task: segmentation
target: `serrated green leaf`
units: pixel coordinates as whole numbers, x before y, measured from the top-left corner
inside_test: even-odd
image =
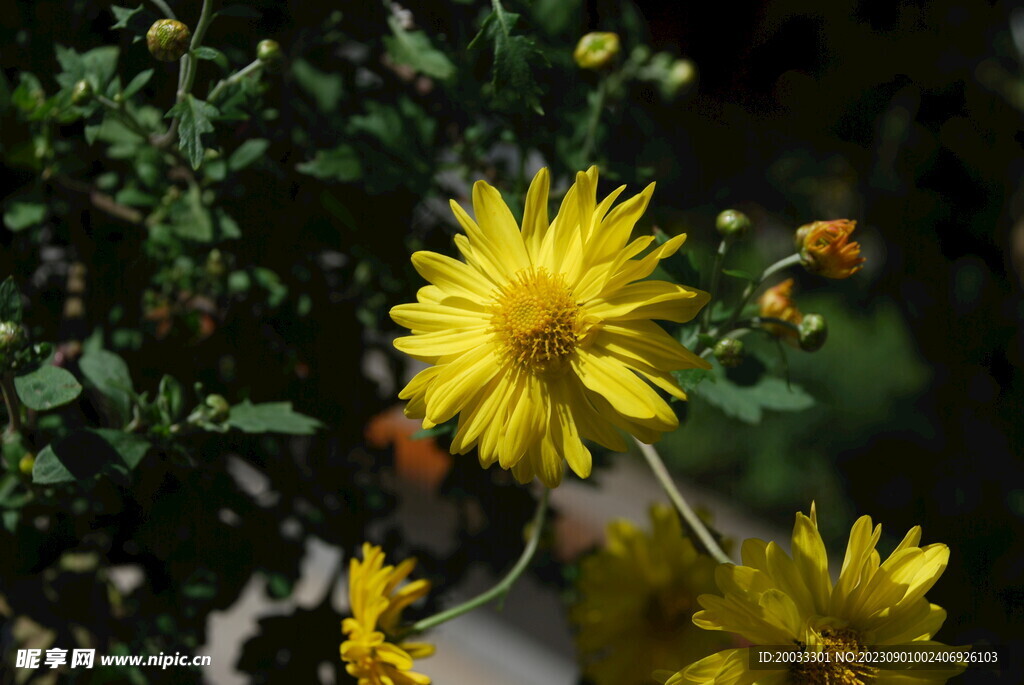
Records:
[[[750,386],[738,386],[723,376],[718,376],[715,383],[704,383],[695,392],[729,416],[750,424],[759,424],[765,410],[778,411],[801,411],[813,406],[815,401],[801,386],[794,384],[788,385],[781,379],[773,377],[764,377],[760,382]]]
[[[13,277],[9,276],[0,284],[0,321],[17,323],[21,323],[22,319],[22,308],[21,295]]]
[[[266,151],[269,146],[269,141],[262,139],[250,139],[241,144],[231,155],[228,160],[228,167],[233,171],[238,171],[250,165],[262,156]]]
[[[19,398],[28,408],[37,411],[46,411],[73,401],[81,394],[82,387],[70,372],[62,368],[50,365],[43,365],[30,373],[15,377],[14,381],[16,390]]]
[[[165,118],[179,117],[179,147],[189,160],[194,170],[198,169],[202,162],[204,153],[204,148],[201,135],[215,131],[210,120],[218,115],[217,108],[204,101],[198,99],[189,94],[167,112]]]
[[[340,74],[324,72],[318,69],[308,62],[302,59],[296,59],[292,64],[292,73],[300,87],[315,99],[320,110],[324,112],[333,112],[337,107],[344,93],[344,83]]]
[[[230,69],[230,64],[226,56],[220,51],[211,47],[205,46],[201,46],[190,52],[195,59],[202,60],[213,61],[220,67],[225,70]]]
[[[330,180],[344,182],[355,181],[362,177],[362,169],[359,157],[351,145],[343,144],[331,150],[319,150],[313,160],[296,165],[298,172],[310,175],[322,180]]]
[[[674,371],[672,373],[680,387],[687,393],[692,391],[705,380],[709,378],[714,382],[714,375],[710,370],[694,368]]]
[[[300,435],[312,435],[324,425],[318,420],[293,410],[291,402],[275,402],[254,404],[247,400],[240,404],[233,406],[226,424],[247,433],[278,433]]]
[[[125,98],[130,98],[141,90],[150,80],[155,72],[155,69],[149,69],[141,72],[134,77],[123,90],[122,93]]]
[[[173,230],[176,235],[186,239],[204,243],[212,242],[215,238],[213,222],[209,212],[202,200],[202,193],[198,185],[192,184],[189,189],[172,208]]]
[[[124,29],[129,28],[129,22],[134,16],[142,12],[143,8],[141,4],[138,8],[132,9],[125,7],[115,6],[111,6],[111,10],[117,20],[115,24],[110,27],[113,29]]]
[[[44,220],[47,210],[46,205],[40,203],[21,201],[10,201],[5,208],[3,219],[5,226],[12,231],[20,231],[39,224]]]
[[[129,470],[136,468],[151,447],[150,441],[141,435],[113,429],[91,429],[91,431],[104,439],[115,451]]]
[[[80,360],[80,367],[85,378],[105,399],[104,406],[112,422],[119,426],[124,425],[131,417],[132,399],[134,392],[128,366],[120,356],[103,349],[87,350]]]
[[[396,17],[390,15],[388,23],[393,35],[383,37],[384,45],[392,59],[397,63],[409,66],[421,73],[437,79],[446,80],[455,73],[455,66],[444,53],[434,48],[427,34],[422,31],[406,31]]]
[[[519,18],[518,14],[506,12],[499,0],[493,0],[493,12],[484,21],[478,34],[471,42],[468,49],[472,49],[486,38],[492,40],[494,45],[494,60],[491,86],[497,101],[507,107],[526,107],[543,114],[539,100],[540,88],[533,76],[533,64],[547,64],[547,60],[532,40],[522,35],[513,35],[512,30]]]

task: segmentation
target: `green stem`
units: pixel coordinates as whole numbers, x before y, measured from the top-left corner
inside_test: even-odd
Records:
[[[177,18],[175,14],[171,8],[162,0],[151,0],[154,5],[168,18],[177,20]]]
[[[649,466],[677,510],[691,531],[700,541],[708,553],[720,563],[733,563],[698,516],[687,503],[675,485],[664,463],[654,447],[634,438]]]
[[[225,88],[238,82],[247,76],[252,73],[257,73],[264,64],[257,59],[248,65],[222,80],[218,82],[208,95],[207,102],[211,103],[216,100]]]
[[[764,270],[759,279],[748,284],[728,321],[725,326],[713,332],[714,337],[718,338],[720,330],[732,330],[743,310],[753,295],[764,283],[771,276],[789,267],[800,263],[801,259],[799,254],[795,253],[772,264]]]
[[[713,262],[708,291],[710,298],[708,303],[705,307],[700,327],[700,332],[705,334],[710,326],[714,297],[719,285],[723,263],[731,241],[725,237],[720,243]]]
[[[542,532],[550,491],[546,487],[537,506],[531,525],[530,536],[519,559],[513,568],[498,584],[481,594],[463,603],[415,623],[409,630],[409,633],[419,633],[458,617],[507,594],[511,588],[529,565],[537,549]]]
[[[15,435],[21,432],[21,423],[20,406],[11,374],[4,374],[0,379],[0,389],[2,392],[5,405],[9,418],[9,422],[6,433],[9,436]]]
[[[212,6],[214,0],[203,0],[200,16],[195,30],[192,35],[189,52],[181,57],[179,77],[179,86],[176,97],[176,103],[181,103],[191,91],[197,70],[198,62],[191,54],[200,47],[211,22],[213,18]],[[165,147],[173,140],[179,125],[179,117],[175,115],[165,133],[152,138],[151,143],[157,147]]]
[[[581,158],[584,168],[590,163],[590,158],[595,142],[597,129],[607,96],[607,78],[602,78],[599,83],[597,93],[591,114],[582,148]]]
[[[109,110],[116,116],[131,130],[145,139],[149,138],[149,134],[133,115],[122,106],[110,99],[102,95],[96,95],[95,98],[102,106]]]

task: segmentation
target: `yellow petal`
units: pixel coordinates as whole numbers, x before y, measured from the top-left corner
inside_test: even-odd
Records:
[[[613,258],[625,246],[631,235],[636,223],[645,212],[656,185],[652,183],[639,194],[615,207],[595,231],[586,245],[587,259],[595,263],[601,262]]]
[[[466,329],[489,324],[488,318],[480,312],[434,303],[411,303],[394,306],[389,313],[392,319],[399,325],[412,330],[425,332],[446,331],[457,329]]]
[[[609,349],[643,361],[663,371],[691,368],[710,369],[711,365],[705,360],[690,351],[662,329],[657,323],[647,320],[609,322],[603,325],[595,340]]]
[[[422,277],[439,288],[447,294],[462,297],[474,301],[489,299],[492,291],[490,281],[483,277],[477,270],[462,262],[440,254],[427,251],[418,251],[413,254],[411,259],[414,267]]]
[[[671,411],[650,387],[620,363],[601,351],[579,349],[572,363],[577,375],[587,388],[604,397],[616,411],[628,418],[639,419],[661,418],[670,423],[674,418],[673,414],[670,418]]]
[[[832,585],[828,572],[828,560],[825,546],[817,528],[808,516],[797,513],[792,540],[793,559],[797,570],[810,592],[816,614],[827,614]]]
[[[491,251],[511,273],[528,268],[531,264],[520,230],[511,212],[498,191],[484,181],[477,181],[473,188],[473,203],[476,216],[486,241],[490,246]]]
[[[427,416],[432,422],[439,424],[451,418],[464,406],[466,402],[480,387],[484,385],[499,371],[500,365],[490,345],[482,345],[466,352],[441,368],[436,379],[427,392]]]
[[[434,332],[401,337],[394,340],[394,346],[399,350],[411,356],[429,361],[441,357],[449,355],[457,355],[480,346],[487,346],[493,335],[490,331],[489,326],[482,325],[458,330],[442,330]]]
[[[499,453],[499,463],[502,468],[508,469],[522,458],[525,451],[539,439],[547,421],[547,408],[536,377],[528,373],[520,373],[516,378],[513,398],[510,399],[510,412],[505,425]]]
[[[709,300],[709,295],[705,292],[662,281],[643,281],[625,286],[613,293],[588,303],[584,309],[589,313],[605,321],[647,319],[660,319],[678,322],[685,322],[691,320]]]
[[[550,187],[550,175],[547,168],[542,168],[535,175],[528,190],[525,202],[522,230],[522,237],[532,262],[539,256],[542,242],[549,226],[548,213],[548,199]]]
[[[671,238],[638,261],[631,258],[640,251],[634,252],[627,257],[622,258],[633,249],[640,239],[631,244],[616,260],[615,264],[610,268],[610,276],[605,283],[603,292],[611,293],[628,284],[647,277],[652,273],[660,261],[674,255],[686,240],[687,234],[681,234]],[[654,240],[652,235],[644,246]]]

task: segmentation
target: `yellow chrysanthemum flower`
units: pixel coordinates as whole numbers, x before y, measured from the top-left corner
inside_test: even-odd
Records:
[[[808,271],[833,279],[846,279],[861,269],[866,259],[860,256],[860,243],[848,239],[856,227],[856,221],[843,220],[817,221],[799,228],[796,233],[797,248],[800,252],[802,263]]]
[[[754,644],[779,649],[787,645],[798,651],[859,652],[862,648],[910,644],[941,649],[947,646],[930,640],[945,620],[945,611],[923,597],[945,570],[950,550],[942,543],[919,547],[921,527],[913,527],[883,564],[876,549],[882,528],[865,515],[852,528],[841,572],[834,585],[829,574],[826,550],[818,529],[814,504],[808,517],[798,512],[792,539],[792,558],[775,544],[752,538],[742,545],[742,565],[722,564],[716,569],[716,582],[723,596],[703,595],[698,600],[705,609],[694,616],[693,623],[706,630],[734,632]],[[930,663],[926,669],[894,670],[861,663],[799,663],[769,671],[764,665],[751,668],[750,653],[755,647],[723,651],[703,659],[667,678],[666,685],[713,683],[717,685],[807,685],[820,683],[846,685],[920,685],[942,683],[962,670],[962,666]]]
[[[379,547],[363,543],[363,561],[353,558],[350,563],[349,590],[351,617],[343,620],[342,629],[347,638],[340,646],[341,659],[346,662],[346,671],[358,680],[359,685],[428,685],[432,682],[428,676],[411,671],[415,659],[430,656],[435,651],[431,644],[403,642],[396,644],[386,641],[398,631],[402,610],[428,593],[430,588],[429,580],[417,580],[398,588],[415,567],[415,559],[406,560],[397,566],[385,566],[385,555]]]
[[[477,446],[481,464],[487,468],[496,461],[524,484],[537,476],[550,488],[561,482],[564,461],[581,477],[589,476],[592,457],[580,438],[590,439],[616,451],[627,449],[615,426],[650,444],[679,425],[674,412],[647,382],[683,400],[685,396],[670,372],[681,368],[710,368],[651,320],[690,321],[709,299],[707,293],[663,281],[645,280],[661,260],[677,252],[686,235],[675,236],[640,259],[634,259],[655,240],[651,235],[628,242],[635,224],[645,210],[655,185],[612,209],[622,187],[596,202],[597,168],[578,174],[553,222],[548,221],[549,174],[543,168],[530,183],[521,230],[497,190],[481,180],[472,189],[476,222],[453,200],[451,206],[466,234],[454,237],[465,262],[431,252],[417,252],[411,257],[416,270],[431,284],[418,290],[418,303],[395,306],[390,316],[414,334],[395,340],[396,348],[432,365],[417,375],[398,396],[409,401],[405,412],[428,428],[461,414],[451,451],[462,455]]]
[[[606,546],[583,561],[577,585],[582,600],[572,610],[571,617],[577,629],[576,643],[583,662],[585,675],[597,685],[646,685],[652,682],[651,675],[656,668],[679,668],[728,645],[730,641],[723,635],[700,630],[691,623],[698,594],[714,590],[714,570],[717,564],[712,558],[699,553],[690,539],[683,534],[678,514],[669,506],[657,505],[651,508],[652,531],[648,534],[624,520],[608,524]]]

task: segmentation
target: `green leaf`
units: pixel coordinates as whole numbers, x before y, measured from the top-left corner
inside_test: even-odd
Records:
[[[455,74],[455,66],[444,53],[434,48],[427,34],[422,31],[405,31],[397,17],[392,15],[387,19],[393,35],[383,37],[385,47],[393,60],[397,63],[409,66],[421,73],[437,79],[446,80]]]
[[[684,391],[688,393],[692,391],[706,379],[710,377],[714,382],[714,375],[710,370],[695,368],[673,371],[672,373],[677,382]]]
[[[87,80],[95,92],[102,93],[115,74],[120,49],[115,46],[102,46],[79,54],[75,50],[56,44],[55,49],[58,62],[63,70],[56,77],[57,82],[65,89],[71,89],[79,80]]]
[[[315,99],[320,110],[324,112],[333,112],[337,107],[344,93],[343,79],[340,74],[323,72],[313,66],[308,62],[302,59],[296,59],[292,64],[292,72],[297,83]]]
[[[198,99],[190,94],[168,111],[164,118],[179,117],[179,147],[189,160],[194,170],[198,169],[203,160],[204,148],[201,138],[203,134],[213,132],[214,128],[210,120],[218,115],[217,108],[204,101]]]
[[[92,432],[103,438],[116,452],[128,469],[134,469],[143,459],[151,446],[150,441],[141,435],[113,429],[93,429]]]
[[[0,285],[0,321],[18,323],[22,323],[22,308],[21,295],[13,277],[9,276]]]
[[[123,426],[131,417],[133,387],[128,367],[121,357],[107,350],[100,349],[87,351],[80,360],[80,368],[87,381],[103,395],[106,401],[105,408],[114,424]]]
[[[131,97],[140,91],[150,80],[155,72],[155,69],[149,69],[141,72],[134,77],[123,90],[122,93],[126,99]]]
[[[45,218],[47,210],[46,205],[40,203],[19,201],[11,201],[5,208],[3,219],[5,225],[12,231],[17,232],[39,224]]]
[[[760,382],[750,386],[738,386],[723,376],[718,377],[715,383],[705,383],[695,392],[727,415],[749,424],[759,424],[765,410],[782,411],[802,411],[814,405],[814,398],[796,384],[789,385],[781,379],[774,377],[764,377]]]
[[[82,387],[71,373],[65,369],[50,365],[44,365],[25,375],[15,377],[14,381],[18,397],[30,409],[37,411],[45,411],[72,402],[81,394]]]
[[[141,5],[134,9],[117,6],[111,6],[111,10],[118,21],[110,27],[113,29],[125,29],[129,27],[130,20],[136,15],[142,12],[143,8]]]
[[[353,148],[345,143],[331,150],[319,150],[313,160],[299,164],[295,167],[299,172],[311,175],[319,179],[346,182],[358,180],[363,175],[359,157]]]
[[[230,69],[230,64],[226,56],[220,51],[207,46],[200,46],[191,52],[195,59],[212,61],[225,70]]]
[[[160,382],[158,390],[158,404],[164,421],[168,423],[173,423],[181,414],[184,407],[184,392],[180,382],[173,377],[168,375],[164,375]]]
[[[247,400],[232,407],[227,422],[230,426],[247,433],[278,433],[300,435],[311,435],[324,425],[316,419],[294,411],[290,402],[275,402],[254,404]]]
[[[214,240],[214,228],[211,216],[202,200],[202,192],[197,184],[192,184],[182,198],[172,207],[173,229],[175,234],[186,239],[204,243],[208,243]]]
[[[237,171],[243,169],[251,164],[261,157],[266,151],[269,146],[269,141],[262,139],[250,139],[241,144],[230,156],[228,162],[228,167],[233,171]]]
[[[142,436],[111,429],[81,429],[47,446],[37,455],[33,469],[33,482],[40,485],[57,484],[88,479],[102,473],[124,473],[125,469],[134,469],[146,454],[150,446],[149,441]]]
[[[546,59],[532,40],[520,35],[512,35],[512,30],[519,18],[518,14],[506,12],[499,0],[493,0],[493,11],[482,24],[480,31],[467,48],[472,49],[486,38],[494,42],[494,57],[493,74],[491,86],[496,99],[504,106],[512,108],[525,106],[543,115],[539,100],[540,89],[532,74],[533,64],[548,64]]]

